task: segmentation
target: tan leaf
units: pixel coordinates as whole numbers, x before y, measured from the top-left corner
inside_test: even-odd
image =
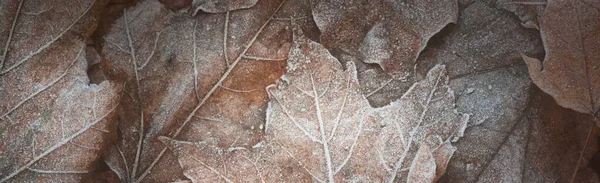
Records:
[[[364,62],[377,64],[387,72],[403,77],[412,74],[412,66],[420,52],[424,49],[429,39],[449,23],[456,23],[458,14],[458,5],[456,0],[448,0],[438,1],[432,0],[403,2],[405,1],[384,1],[380,0],[372,1],[363,0],[359,1],[344,1],[326,0],[317,2],[313,10],[314,19],[321,32],[321,41],[326,47],[342,51],[358,57]]]
[[[357,174],[337,180],[349,179],[348,180],[356,179],[360,180],[363,175],[359,174],[357,170],[342,170],[353,156],[363,156],[367,154],[362,150],[368,148],[357,146],[365,140],[360,138],[363,134],[365,128],[373,129],[373,122],[369,122],[369,114],[371,109],[367,102],[358,89],[355,67],[349,62],[346,71],[342,70],[341,64],[321,45],[301,36],[296,38],[289,55],[287,72],[283,80],[279,85],[268,88],[271,99],[269,106],[266,127],[266,135],[274,139],[284,147],[290,148],[290,155],[304,164],[307,172],[314,174],[316,179],[332,182],[336,180],[336,174],[348,171],[348,175],[355,173]],[[365,162],[354,162],[352,166],[358,166],[365,165]],[[363,176],[369,180],[370,176]]]
[[[468,115],[454,113],[453,92],[448,89],[445,68],[441,66],[435,67],[424,81],[416,83],[402,99],[390,105],[380,109],[370,107],[367,101],[358,89],[355,66],[350,61],[344,70],[339,62],[321,45],[297,34],[289,54],[287,72],[277,84],[267,88],[270,94],[270,100],[267,115],[265,140],[249,148],[241,147],[219,148],[202,141],[196,142],[176,141],[169,138],[160,138],[178,157],[187,177],[195,182],[216,181],[234,182],[238,181],[259,182],[299,182],[338,182],[394,182],[407,176],[396,176],[414,160],[419,144],[423,143],[437,148],[442,143],[457,140],[461,135],[468,120]],[[438,171],[434,165],[430,178],[433,181]],[[438,153],[441,162],[447,161],[448,157]],[[430,151],[431,160],[435,164],[439,160],[434,160]]]
[[[114,112],[122,93],[122,82],[114,81],[105,81],[98,84],[91,84],[86,73],[88,66],[88,58],[96,55],[87,55],[85,41],[81,37],[88,37],[95,26],[95,22],[99,9],[106,5],[107,1],[81,1],[77,7],[70,1],[1,1],[2,12],[8,12],[11,21],[2,21],[2,27],[7,28],[0,38],[3,50],[0,67],[0,140],[0,182],[79,182],[91,172],[96,170],[102,151],[111,140],[115,132]],[[60,7],[71,6],[68,12]],[[35,14],[30,12],[40,12]]]
[[[544,16],[540,18],[540,29],[546,52],[546,56],[543,63],[537,59],[522,55],[528,66],[530,75],[536,85],[556,99],[557,103],[564,107],[569,108],[582,113],[586,113],[594,115],[599,115],[600,109],[600,36],[597,29],[600,25],[600,13],[598,9],[600,5],[599,1],[577,1],[557,0],[555,1],[550,1],[545,9]]]
[[[384,126],[377,147],[377,153],[381,162],[392,172],[392,178],[397,177],[396,173],[406,167],[410,166],[410,158],[414,152],[411,147],[419,145],[413,143],[423,143],[435,149],[449,142],[456,142],[463,134],[469,120],[469,115],[458,113],[455,109],[455,103],[454,92],[448,87],[448,80],[445,67],[438,65],[431,69],[428,73],[425,79],[416,83],[398,100],[391,103],[390,105],[380,108],[381,111],[376,115]],[[436,162],[444,162],[452,156],[452,153],[445,153],[437,157]],[[444,170],[443,166],[438,169]]]

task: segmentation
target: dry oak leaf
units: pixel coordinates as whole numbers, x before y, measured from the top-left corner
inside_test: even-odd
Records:
[[[252,182],[386,182],[406,181],[408,173],[414,181],[432,182],[441,176],[455,148],[449,143],[461,138],[469,116],[454,112],[453,93],[448,87],[444,66],[438,66],[432,69],[425,80],[416,83],[402,98],[383,108],[371,108],[359,89],[354,62],[347,62],[345,71],[339,62],[321,45],[302,36],[295,36],[294,44],[289,54],[287,72],[278,83],[267,88],[271,99],[267,113],[265,128],[265,140],[249,148],[241,147],[219,148],[202,141],[198,142],[179,141],[164,137],[160,138],[177,156],[186,176],[194,182],[233,182],[237,181]],[[418,149],[422,149],[416,156]]]
[[[583,0],[579,1],[559,0],[549,1],[545,10],[544,16],[539,18],[541,36],[546,50],[546,56],[543,63],[537,59],[522,55],[529,69],[530,76],[535,84],[545,92],[549,94],[562,106],[583,113],[587,113],[596,116],[600,115],[600,34],[598,34],[598,27],[600,27],[600,2],[595,0]]]
[[[88,65],[88,58],[94,55],[86,55],[86,41],[81,39],[90,36],[100,9],[106,5],[107,1],[81,1],[76,5],[69,1],[0,1],[1,13],[1,27],[6,28],[0,38],[2,53],[0,71],[0,166],[0,182],[79,182],[95,169],[101,156],[101,151],[111,140],[116,130],[113,122],[114,112],[122,93],[122,83],[107,81],[91,85],[86,72]],[[61,7],[71,7],[68,11]]]
[[[264,88],[272,83],[284,73],[286,60],[291,40],[290,21],[282,21],[278,19],[289,17],[302,7],[300,1],[261,0],[251,8],[216,14],[204,13],[193,16],[183,13],[174,13],[168,10],[158,1],[150,0],[141,2],[127,10],[104,37],[105,43],[102,52],[114,67],[123,68],[127,76],[126,94],[121,101],[121,106],[127,110],[119,111],[119,122],[120,137],[110,149],[105,162],[120,178],[122,182],[169,182],[185,178],[176,158],[157,138],[163,136],[191,141],[204,141],[211,145],[227,148],[231,146],[250,147],[261,140],[267,104],[267,94]],[[310,14],[307,7],[305,14]]]
[[[313,10],[314,19],[321,32],[321,42],[328,48],[342,51],[358,57],[366,63],[377,63],[383,70],[396,76],[404,77],[411,74],[412,66],[419,54],[425,47],[430,38],[448,24],[457,22],[458,12],[458,5],[456,0],[439,0],[407,1],[359,0],[347,1],[326,0],[315,3]]]

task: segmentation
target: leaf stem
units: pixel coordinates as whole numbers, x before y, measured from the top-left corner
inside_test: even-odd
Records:
[[[312,75],[311,73],[310,77],[313,94],[315,97],[313,98],[315,107],[316,107],[317,118],[319,123],[319,130],[321,134],[321,145],[322,143],[325,158],[327,167],[327,171],[328,181],[329,183],[333,183],[335,182],[333,169],[332,160],[330,153],[327,137],[325,130],[324,121],[322,115],[322,111],[320,108],[320,103],[314,80]]]
[[[0,58],[0,70],[3,68],[8,51],[12,38],[17,22],[18,18],[21,13],[20,13],[25,0],[21,0],[19,4],[16,12],[14,18],[13,23],[9,32],[9,35],[2,55]]]
[[[574,182],[580,166],[588,144],[591,136],[596,126],[592,126],[594,127],[591,127],[586,138],[583,149],[580,151],[580,155],[576,166],[572,175],[569,182],[572,183]],[[600,120],[596,119],[592,121],[596,122],[594,124],[594,125],[598,123],[599,121]]]
[[[139,138],[137,146],[137,149],[131,176],[131,180],[134,180],[138,168],[139,162],[141,155],[143,141],[144,135],[144,115],[142,107],[142,99],[140,91],[141,89],[140,81],[138,72],[137,59],[135,52],[135,49],[133,44],[133,40],[129,26],[127,12],[124,8],[123,13],[125,26],[125,30],[128,42],[129,47],[129,51],[132,58],[133,68],[134,73],[136,82],[137,92],[138,107],[140,110],[140,121]]]

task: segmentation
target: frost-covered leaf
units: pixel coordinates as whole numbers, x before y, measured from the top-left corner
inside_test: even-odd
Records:
[[[593,0],[572,1],[564,0],[558,0],[554,1],[550,1],[545,9],[544,16],[540,18],[540,30],[546,51],[546,56],[543,64],[540,60],[523,55],[523,58],[528,66],[530,75],[535,84],[545,92],[554,97],[561,106],[572,109],[579,112],[591,114],[596,116],[600,115],[600,35],[597,30],[600,25],[600,2]]]
[[[111,63],[127,72],[128,77],[126,94],[121,101],[121,105],[128,110],[119,111],[121,138],[110,150],[109,155],[105,161],[125,182],[167,182],[185,178],[173,155],[157,138],[163,136],[192,141],[204,141],[212,145],[222,148],[237,146],[249,147],[261,140],[267,104],[265,87],[273,82],[283,73],[291,38],[291,31],[286,28],[290,26],[290,17],[303,16],[298,13],[309,14],[306,2],[298,1],[293,3],[276,0],[262,0],[251,8],[216,14],[202,13],[195,16],[172,12],[156,1],[144,1],[131,8],[127,9],[104,38],[105,42],[102,52]],[[297,24],[305,25],[310,19],[296,19]]]
[[[449,162],[455,152],[456,152],[457,148],[453,146],[450,142],[446,141],[438,147],[432,153],[436,166],[436,170],[435,181],[439,180],[443,176],[446,171]]]
[[[122,93],[122,81],[105,81],[98,84],[91,84],[87,76],[88,60],[95,55],[87,55],[85,42],[82,38],[88,37],[95,26],[95,22],[99,9],[106,5],[106,1],[82,1],[76,5],[69,1],[20,1],[10,0],[0,2],[1,14],[0,27],[4,28],[0,39],[2,51],[0,70],[0,132],[0,182],[78,182],[97,168],[98,161],[101,157],[101,151],[107,146],[115,132],[114,112]],[[60,8],[66,6],[73,7],[68,10]]]
[[[448,88],[444,66],[438,66],[431,70],[426,79],[415,84],[403,98],[384,108],[372,108],[359,90],[355,65],[351,62],[346,63],[346,69],[321,45],[298,34],[289,53],[287,72],[277,84],[267,88],[271,99],[266,117],[265,140],[249,148],[243,147],[221,148],[202,141],[196,142],[177,141],[169,138],[160,138],[178,157],[187,178],[197,182],[211,181],[286,182],[313,182],[359,182],[406,181],[407,170],[412,170],[414,177],[420,181],[430,182],[443,173],[444,168],[438,166],[445,166],[453,151],[447,149],[448,142],[455,141],[461,137],[469,117],[455,112],[453,92]],[[429,178],[423,180],[416,165],[410,168],[410,164],[434,164],[433,169],[426,172]],[[421,144],[425,144],[432,149],[429,153],[430,158],[414,158]]]
[[[345,169],[346,163],[352,163],[352,166],[360,166],[366,169],[365,171],[374,171],[368,164],[369,159],[364,158],[365,162],[350,161],[353,156],[364,157],[368,154],[364,150],[368,148],[361,144],[368,145],[361,136],[369,136],[364,134],[366,129],[375,130],[373,122],[369,119],[370,107],[358,89],[355,67],[350,62],[344,72],[341,64],[321,45],[300,36],[295,41],[289,55],[287,71],[283,81],[277,86],[268,88],[271,100],[269,104],[266,126],[266,136],[278,142],[284,147],[289,147],[290,155],[304,164],[307,172],[311,172],[318,179],[330,182],[337,180],[366,178],[366,180],[377,177],[371,177],[367,174],[363,175],[352,169]],[[348,175],[337,177],[338,173]]]
[[[421,143],[428,146],[430,153],[435,152],[436,156],[435,162],[440,162],[439,166],[446,165],[453,153],[452,147],[448,147],[448,142],[456,142],[463,134],[469,120],[469,115],[463,114],[459,114],[456,110],[454,92],[448,87],[448,79],[445,67],[439,66],[435,66],[428,73],[424,79],[416,83],[398,100],[393,102],[387,106],[381,108],[377,116],[383,126],[377,146],[377,153],[381,162],[386,168],[392,172],[392,177],[407,177],[394,175],[406,167],[410,167],[410,161],[405,161],[412,156],[413,147],[418,145],[413,143]],[[433,174],[432,179],[437,179],[442,174]],[[437,170],[443,171],[446,167],[438,167]]]
[[[419,148],[411,165],[410,168],[407,179],[407,182],[426,183],[430,183],[434,182],[436,174],[436,162],[428,145],[421,145]]]
[[[316,2],[312,11],[315,21],[321,32],[321,41],[326,47],[342,51],[357,57],[364,62],[378,64],[385,71],[394,75],[402,77],[412,74],[412,66],[420,52],[424,49],[429,39],[449,23],[456,23],[458,14],[457,0],[446,0],[402,1],[364,0],[346,1],[326,0]]]

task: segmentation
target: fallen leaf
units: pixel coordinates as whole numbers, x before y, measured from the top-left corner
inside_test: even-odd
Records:
[[[429,183],[434,182],[436,175],[436,163],[431,151],[428,145],[421,145],[419,148],[411,165],[406,182]]]
[[[453,93],[448,87],[444,66],[438,66],[431,70],[426,79],[415,84],[404,97],[383,108],[371,108],[359,89],[355,66],[350,62],[346,64],[346,69],[321,45],[297,33],[289,55],[287,72],[277,84],[267,88],[271,99],[267,113],[264,140],[250,147],[236,147],[224,148],[213,146],[204,141],[192,142],[174,140],[170,138],[161,137],[162,141],[177,155],[187,177],[194,182],[217,181],[233,182],[238,181],[288,182],[292,181],[345,182],[393,182],[397,179],[405,180],[408,169],[419,181],[432,182],[443,168],[422,172],[432,175],[427,179],[418,178],[421,173],[416,165],[410,168],[410,164],[432,163],[442,167],[452,153],[435,152],[437,160],[430,151],[431,158],[414,158],[421,143],[436,149],[446,149],[447,142],[459,140],[468,120],[468,116],[454,112]]]
[[[529,69],[530,75],[534,83],[544,91],[556,99],[557,103],[564,107],[569,108],[582,113],[587,113],[596,116],[600,115],[600,36],[597,32],[600,25],[600,13],[598,9],[600,3],[596,1],[560,1],[550,1],[545,9],[544,16],[540,18],[540,30],[546,51],[546,56],[543,63],[537,59],[522,55]]]
[[[327,48],[340,50],[357,57],[363,62],[377,64],[385,71],[399,77],[405,77],[412,74],[412,66],[420,52],[424,49],[429,39],[449,23],[456,23],[458,14],[457,0],[429,1],[412,1],[408,2],[400,1],[336,1],[328,0],[318,2],[314,5],[313,12],[314,19],[321,32],[320,40]]]
[[[437,182],[446,172],[447,167],[450,160],[454,153],[456,152],[457,148],[453,146],[450,142],[447,141],[442,144],[436,149],[432,152],[433,158],[435,160],[436,168],[435,180],[433,181]]]
[[[101,157],[101,151],[110,143],[115,132],[114,112],[122,93],[122,81],[105,81],[98,84],[90,84],[86,71],[88,67],[88,58],[95,57],[86,52],[86,40],[81,39],[89,36],[94,27],[99,10],[106,5],[107,1],[82,1],[76,5],[68,1],[1,1],[0,6],[4,14],[1,28],[5,28],[1,38],[2,57],[0,59],[0,137],[0,182],[78,182],[95,170]],[[60,8],[66,6],[73,7],[67,10]]]
[[[165,182],[185,179],[182,171],[171,152],[156,138],[163,136],[194,141],[204,141],[214,146],[225,148],[232,146],[250,147],[260,141],[263,135],[265,114],[267,105],[265,87],[273,82],[283,73],[291,39],[290,20],[307,5],[276,0],[267,0],[259,2],[251,8],[216,14],[203,13],[196,16],[170,12],[157,1],[145,1],[125,11],[110,32],[104,37],[105,43],[102,52],[115,67],[123,68],[128,76],[126,94],[120,104],[127,109],[119,112],[121,136],[116,144],[111,147],[109,155],[105,161],[119,176],[123,182]],[[303,24],[311,19],[297,19],[297,24]]]
[[[440,167],[446,165],[448,160],[453,154],[452,147],[448,147],[448,143],[457,141],[463,134],[470,117],[468,114],[457,113],[455,101],[456,101],[453,90],[449,88],[448,82],[449,82],[445,67],[439,65],[432,68],[424,79],[416,83],[399,99],[380,109],[379,113],[375,115],[381,121],[382,129],[377,149],[378,158],[391,174],[392,181],[395,177],[399,178],[408,176],[403,173],[403,167],[408,167],[412,164],[406,160],[413,156],[414,151],[411,150],[413,146],[423,146],[412,143],[420,143],[430,147],[436,155],[435,163],[440,166],[435,169],[442,172],[435,172],[431,178],[433,180],[437,179],[444,173],[445,167]],[[400,172],[402,175],[395,175]]]
[[[267,88],[271,98],[266,119],[266,135],[288,150],[290,156],[299,161],[309,174],[313,175],[315,180],[320,180],[330,182],[345,180],[368,180],[376,178],[357,170],[343,168],[347,165],[364,167],[365,171],[375,171],[369,169],[368,163],[354,161],[351,157],[364,157],[366,148],[360,144],[367,144],[361,137],[366,129],[373,129],[373,123],[368,123],[369,114],[371,109],[357,87],[355,68],[351,63],[344,72],[341,64],[321,45],[309,40],[301,35],[297,35],[289,55],[286,74],[279,85]],[[336,177],[338,173],[343,175]]]

